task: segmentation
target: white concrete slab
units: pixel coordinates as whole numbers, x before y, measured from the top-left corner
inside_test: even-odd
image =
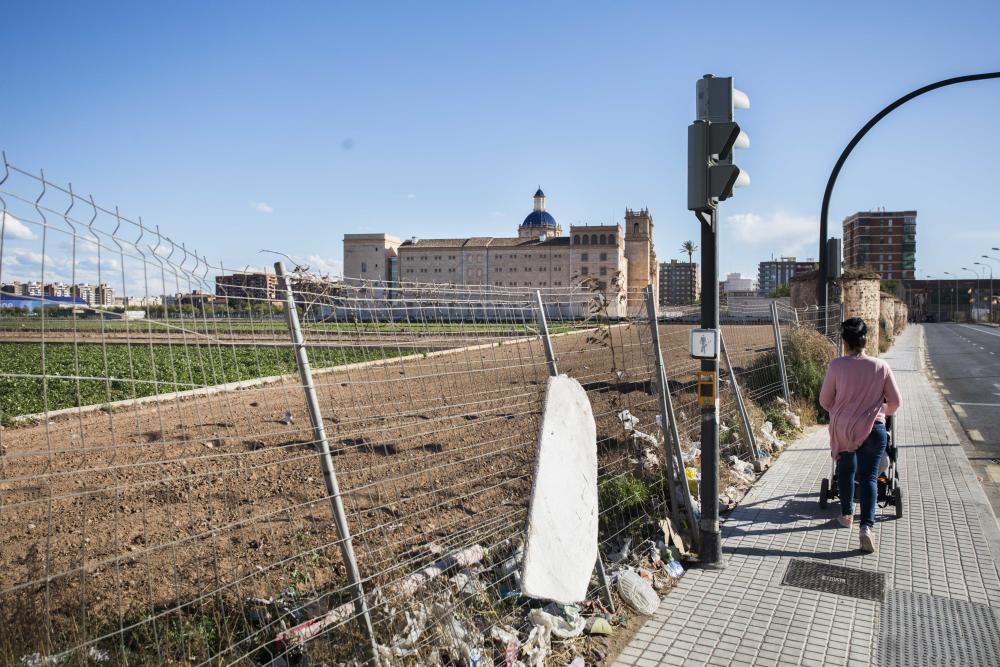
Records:
[[[529,508],[526,543],[522,568],[522,591],[532,597],[570,603],[584,600],[597,558],[598,514],[596,425],[588,396],[577,380],[561,374],[548,380],[541,424],[534,482]]]

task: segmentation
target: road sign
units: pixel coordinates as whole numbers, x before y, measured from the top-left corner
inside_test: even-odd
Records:
[[[691,329],[690,346],[690,355],[695,358],[702,359],[715,359],[718,355],[718,331],[715,329]]]

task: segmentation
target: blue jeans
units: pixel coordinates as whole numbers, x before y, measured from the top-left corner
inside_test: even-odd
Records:
[[[879,467],[887,446],[888,437],[885,425],[876,421],[871,432],[859,449],[854,452],[844,452],[839,455],[837,463],[838,490],[843,515],[853,516],[855,482],[856,476],[860,492],[861,514],[860,525],[874,526],[877,497],[877,479]]]

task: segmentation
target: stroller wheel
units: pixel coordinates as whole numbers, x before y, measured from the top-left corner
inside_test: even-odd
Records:
[[[821,483],[819,502],[820,508],[825,509],[828,504],[830,484],[828,478],[824,478]]]
[[[895,513],[897,519],[902,518],[903,516],[903,495],[901,489],[897,486],[894,491],[894,495]]]

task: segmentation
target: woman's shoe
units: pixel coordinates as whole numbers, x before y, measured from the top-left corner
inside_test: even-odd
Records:
[[[842,515],[838,517],[838,522],[841,527],[847,528],[851,528],[853,524],[853,515]]]
[[[864,525],[860,526],[860,546],[861,550],[867,553],[875,553],[875,536],[873,527]]]

